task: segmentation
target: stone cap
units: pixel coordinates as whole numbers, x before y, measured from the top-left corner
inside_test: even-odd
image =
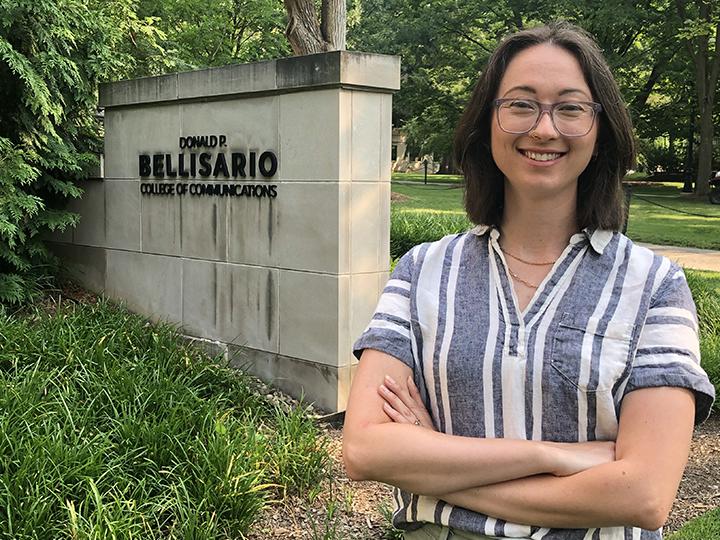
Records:
[[[400,56],[395,56],[345,51],[333,51],[323,53],[245,64],[239,64],[137,79],[101,84],[99,90],[99,106],[105,108],[132,105],[258,93],[271,94],[315,88],[339,87],[354,89],[372,89],[376,91],[392,92],[400,89]]]

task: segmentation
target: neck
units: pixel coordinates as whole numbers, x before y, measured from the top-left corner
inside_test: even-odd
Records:
[[[562,197],[535,197],[514,193],[506,186],[504,210],[501,225],[501,235],[500,242],[503,248],[519,256],[535,261],[557,259],[568,244],[571,236],[578,232],[576,217],[576,193]]]

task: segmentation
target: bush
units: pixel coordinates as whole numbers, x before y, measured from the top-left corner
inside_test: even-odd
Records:
[[[299,410],[287,412],[267,404],[239,372],[216,363],[182,341],[173,328],[166,325],[155,326],[106,301],[92,306],[59,307],[53,315],[32,307],[22,318],[0,314],[0,397],[2,437],[0,441],[0,501],[5,510],[0,525],[0,537],[17,539],[96,538],[184,538],[207,539],[243,537],[266,500],[318,485],[325,474],[330,457],[315,425]]]
[[[433,213],[425,211],[401,211],[393,208],[391,212],[390,251],[391,259],[397,259],[416,245],[437,240],[449,234],[454,234],[468,230],[472,225],[464,215],[445,213]]]
[[[696,304],[700,331],[700,346],[702,365],[715,387],[717,395],[720,396],[720,274],[687,270],[686,272],[688,283],[690,287]],[[716,411],[720,410],[720,403],[716,400],[714,407]]]
[[[134,54],[147,43],[152,44],[155,37],[151,21],[143,21],[134,16],[132,0],[92,1],[16,0],[0,4],[0,175],[0,303],[21,303],[35,296],[52,273],[54,260],[42,242],[42,235],[48,231],[63,230],[76,224],[80,216],[64,210],[66,199],[80,196],[82,191],[76,183],[87,176],[101,148],[100,129],[96,116],[98,81],[131,74],[137,61],[123,49],[123,43],[133,43]]]

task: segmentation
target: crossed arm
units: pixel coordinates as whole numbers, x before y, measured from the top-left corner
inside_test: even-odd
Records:
[[[623,400],[617,443],[590,443],[562,444],[504,439],[482,439],[453,436],[435,432],[427,414],[408,380],[411,370],[398,360],[379,351],[365,350],[355,378],[347,408],[343,450],[346,467],[351,478],[383,481],[414,493],[434,496],[450,503],[512,522],[549,527],[638,526],[647,529],[656,529],[663,525],[671,508],[688,455],[694,414],[694,397],[689,391],[677,388],[653,388],[633,391]],[[420,426],[413,424],[417,416]]]

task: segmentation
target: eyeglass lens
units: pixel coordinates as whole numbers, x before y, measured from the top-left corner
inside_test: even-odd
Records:
[[[560,134],[568,136],[582,136],[587,134],[592,127],[596,111],[588,104],[571,102],[557,103],[553,108],[551,113],[554,126]],[[512,100],[500,104],[498,111],[498,119],[501,129],[508,132],[517,134],[529,132],[535,125],[541,112],[539,104],[533,101],[519,100]]]

